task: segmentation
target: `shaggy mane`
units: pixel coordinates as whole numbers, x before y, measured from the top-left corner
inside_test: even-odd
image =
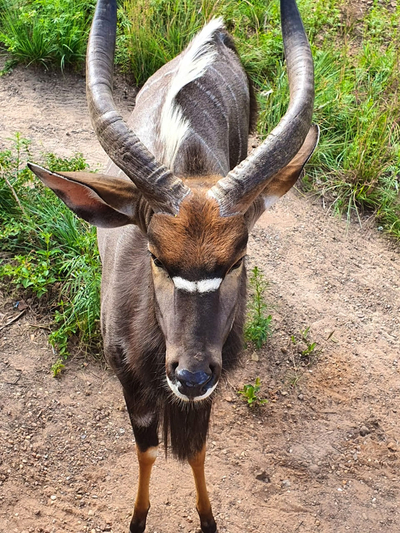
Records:
[[[164,148],[162,163],[172,169],[179,148],[190,129],[190,125],[189,120],[184,117],[181,107],[177,102],[176,98],[182,88],[202,76],[213,62],[216,57],[217,53],[213,39],[215,32],[220,31],[224,29],[222,18],[214,18],[199,32],[184,52],[177,71],[172,80],[161,114],[160,137],[161,144]]]

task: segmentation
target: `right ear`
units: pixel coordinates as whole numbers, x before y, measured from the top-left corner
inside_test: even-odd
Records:
[[[246,213],[246,220],[248,228],[251,229],[263,212],[282,196],[294,185],[301,175],[304,167],[317,145],[319,140],[319,127],[316,125],[312,125],[301,148],[291,161],[271,178],[258,197],[250,207]]]
[[[299,151],[289,163],[269,180],[261,194],[264,200],[265,208],[267,208],[274,204],[276,200],[282,196],[294,185],[301,175],[305,165],[310,158],[319,142],[320,131],[318,125],[313,124],[310,128],[305,140]]]
[[[78,216],[93,225],[105,228],[112,228],[137,223],[137,205],[141,195],[135,185],[127,180],[106,175],[86,172],[52,172],[32,163],[28,163],[28,167],[33,171],[43,184],[52,189],[55,194]]]

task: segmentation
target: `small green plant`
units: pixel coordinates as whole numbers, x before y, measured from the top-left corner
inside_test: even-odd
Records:
[[[53,375],[53,377],[57,378],[65,368],[65,364],[63,363],[63,359],[61,359],[59,358],[51,367],[51,371]]]
[[[289,372],[287,376],[287,380],[289,384],[292,388],[296,388],[301,380],[303,376],[303,374],[299,372],[298,371],[296,367],[292,370],[294,371]]]
[[[50,256],[45,258],[42,250],[37,250],[36,253],[28,254],[27,256],[19,255],[15,256],[13,262],[0,267],[0,277],[9,277],[18,290],[21,286],[25,289],[29,289],[40,298],[47,292],[49,286],[57,281],[53,275],[50,260]],[[60,250],[54,251],[53,249],[52,253],[58,253]]]
[[[248,306],[249,310],[248,317],[245,327],[245,339],[246,341],[254,344],[257,349],[261,349],[272,332],[271,325],[272,315],[266,313],[267,305],[264,299],[264,294],[268,287],[268,284],[259,268],[257,266],[252,269],[249,281],[252,292]]]
[[[299,339],[295,335],[291,335],[291,340],[294,346],[298,346],[300,357],[309,360],[319,354],[319,350],[317,348],[317,344],[315,341],[313,342],[310,341],[309,336],[310,327],[307,327],[304,331],[300,331]]]
[[[6,60],[4,66],[0,71],[0,77],[9,74],[13,71],[14,68],[18,63],[19,62],[14,59],[9,59],[11,60]]]
[[[254,384],[245,384],[242,390],[237,391],[247,402],[248,406],[259,405],[263,405],[269,402],[267,399],[260,398],[258,394],[261,388],[261,382],[259,377],[257,377]]]

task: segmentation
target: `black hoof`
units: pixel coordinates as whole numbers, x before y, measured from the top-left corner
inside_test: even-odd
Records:
[[[142,520],[140,520],[134,517],[131,522],[130,527],[129,533],[142,533],[145,531],[146,525],[146,519]]]
[[[215,533],[217,532],[217,528],[216,523],[213,519],[206,522],[202,522],[201,525],[201,529],[203,533]]]

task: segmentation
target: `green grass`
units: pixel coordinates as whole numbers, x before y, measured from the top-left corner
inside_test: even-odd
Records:
[[[376,4],[360,23],[340,26],[334,48],[329,51],[327,41],[323,51],[316,51],[316,97],[315,118],[323,127],[322,143],[315,157],[312,173],[313,182],[332,204],[335,210],[350,217],[352,213],[359,215],[365,210],[375,212],[379,223],[396,237],[400,239],[400,213],[398,201],[398,176],[400,172],[400,130],[399,126],[400,104],[398,89],[399,56],[400,44],[397,24],[400,14],[400,8],[394,14]]]
[[[229,31],[234,35],[242,61],[257,85],[261,87],[272,66],[276,63],[276,57],[282,55],[282,45],[279,26],[279,12],[277,3],[258,0],[239,2],[232,0],[153,0],[138,0],[134,2],[124,1],[119,11],[119,32],[117,42],[117,59],[125,69],[132,72],[138,85],[142,85],[156,70],[179,54],[192,38],[212,16],[222,16]],[[264,32],[267,26],[268,31]]]
[[[0,41],[18,62],[29,64],[41,64],[47,67],[56,66],[63,69],[67,66],[83,64],[86,51],[86,44],[91,21],[95,0],[2,0],[0,10]]]
[[[118,11],[119,29],[117,37],[117,50],[116,59],[123,68],[133,73],[136,83],[140,86],[157,70],[163,65],[178,55],[211,16],[217,13],[218,1],[208,0],[139,0],[134,2],[124,1]]]
[[[32,294],[44,310],[50,310],[54,318],[55,326],[50,336],[50,343],[56,347],[61,358],[68,355],[68,341],[72,336],[79,340],[81,347],[98,349],[100,338],[98,325],[99,313],[100,265],[97,249],[95,229],[76,217],[55,196],[50,190],[43,187],[26,167],[26,161],[29,156],[29,142],[17,135],[10,145],[10,149],[0,152],[0,246],[3,258],[0,262],[0,280],[5,288],[11,286],[14,293]],[[78,154],[70,159],[59,158],[52,154],[44,154],[43,164],[53,170],[66,171],[81,170],[87,167],[82,155]]]

